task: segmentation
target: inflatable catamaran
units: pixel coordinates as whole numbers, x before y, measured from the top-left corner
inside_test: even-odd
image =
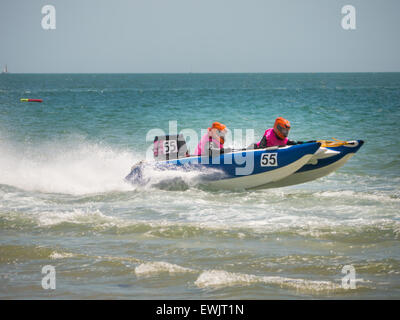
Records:
[[[210,170],[213,174],[206,175],[201,183],[213,189],[227,189],[225,190],[275,188],[304,183],[325,176],[341,167],[358,151],[363,144],[363,140],[345,141],[326,141],[326,140],[289,146],[250,150],[245,149],[239,150],[234,150],[230,153],[217,154],[211,154],[207,156],[193,156],[189,155],[184,137],[180,135],[155,136],[153,150],[154,162],[142,162],[133,166],[131,171],[125,179],[132,183],[143,183],[143,170],[145,166],[153,166],[159,170],[183,170],[187,171],[194,170]]]

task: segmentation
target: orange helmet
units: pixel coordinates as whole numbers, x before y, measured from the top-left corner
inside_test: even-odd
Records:
[[[226,126],[225,125],[220,123],[221,122],[213,122],[212,127],[210,128],[214,128],[218,130],[222,131],[226,129]]]
[[[209,132],[212,129],[217,129],[218,131],[218,137],[221,144],[224,144],[225,136],[227,127],[219,122],[213,122],[211,128],[208,128]]]
[[[279,138],[283,140],[284,139],[288,136],[289,131],[291,127],[290,124],[290,122],[282,117],[278,117],[275,121],[275,123],[273,129],[275,133]]]

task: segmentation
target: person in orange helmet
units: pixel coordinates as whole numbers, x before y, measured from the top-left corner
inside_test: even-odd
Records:
[[[227,127],[223,124],[219,122],[214,122],[207,132],[201,139],[197,146],[195,151],[195,155],[209,155],[211,156],[213,152],[221,154],[231,152],[231,148],[223,148],[225,140],[225,136],[227,132]]]
[[[282,146],[299,144],[306,143],[302,141],[296,141],[288,139],[288,137],[291,126],[290,122],[282,117],[278,117],[275,121],[273,128],[267,129],[264,134],[261,140],[257,143],[253,145],[254,149],[260,149],[275,146]],[[315,142],[313,141],[307,141],[310,142]]]

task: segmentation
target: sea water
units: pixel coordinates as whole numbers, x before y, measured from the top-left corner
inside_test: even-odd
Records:
[[[209,299],[400,298],[400,73],[309,74],[0,74],[0,299],[48,298],[97,299]],[[144,159],[152,143],[147,135],[151,129],[158,128],[168,133],[170,123],[176,123],[178,132],[189,127],[199,134],[216,120],[226,124],[230,130],[254,129],[254,140],[258,141],[277,116],[283,116],[292,123],[290,138],[296,140],[329,139],[333,137],[344,140],[363,139],[366,143],[343,167],[330,175],[315,181],[291,187],[253,191],[211,191],[199,186],[197,172],[150,173],[151,183],[139,187],[123,181],[133,164]],[[56,272],[56,289],[43,289],[42,267],[52,265]],[[345,266],[353,266],[353,288],[344,287]],[[20,98],[40,98],[44,103],[20,103]]]

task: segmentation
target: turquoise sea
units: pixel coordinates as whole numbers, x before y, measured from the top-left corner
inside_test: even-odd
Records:
[[[400,73],[330,73],[278,74],[0,74],[0,299],[333,299],[400,299]],[[278,115],[291,120],[290,138],[297,140],[326,139],[365,139],[365,145],[344,167],[322,179],[291,187],[253,191],[209,191],[196,184],[196,173],[176,173],[176,180],[155,172],[151,183],[144,186],[133,186],[123,181],[134,163],[144,158],[152,142],[145,138],[151,129],[159,128],[167,132],[171,121],[176,121],[178,130],[192,129],[199,133],[218,120],[233,129],[253,129],[258,140]],[[44,265],[53,265],[56,271],[56,290],[44,290],[41,284]],[[342,268],[346,265],[355,267],[356,289],[342,288]],[[20,98],[41,98],[43,103],[20,102]]]

